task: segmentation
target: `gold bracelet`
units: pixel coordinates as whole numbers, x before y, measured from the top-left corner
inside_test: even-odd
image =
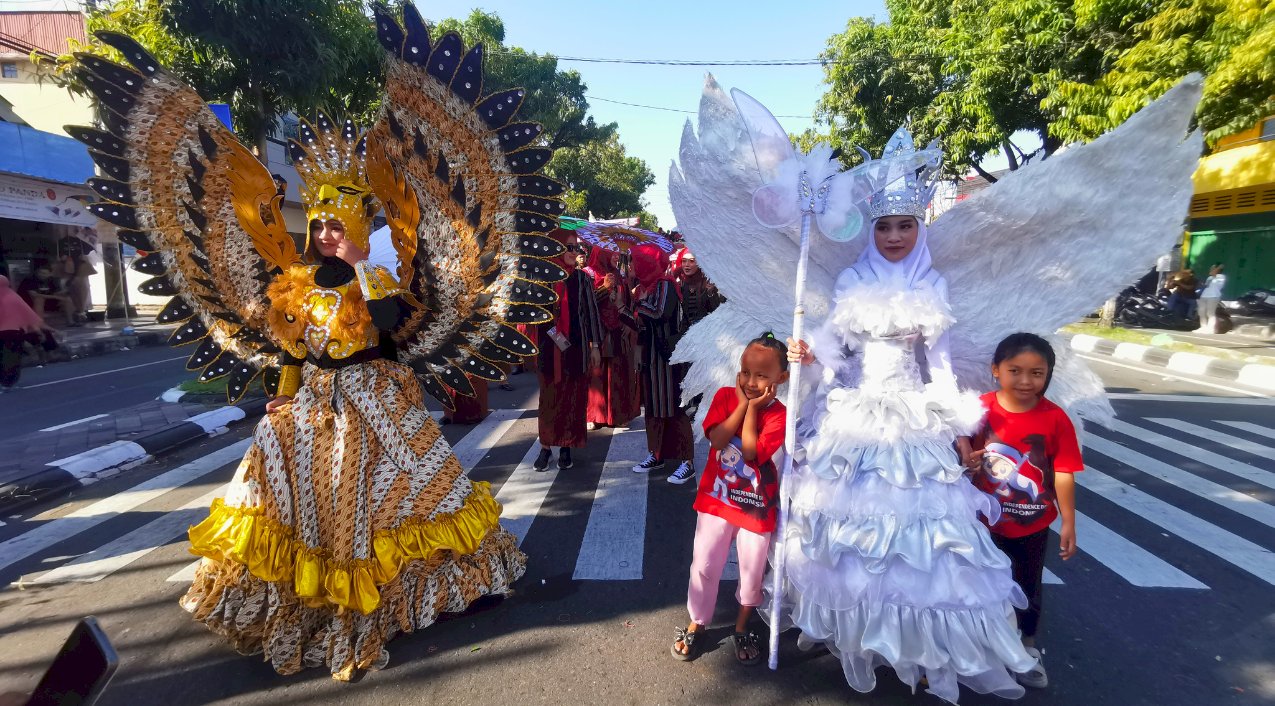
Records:
[[[280,370],[280,377],[276,392],[278,396],[286,396],[290,397],[295,396],[301,385],[301,366],[297,365],[283,365]]]

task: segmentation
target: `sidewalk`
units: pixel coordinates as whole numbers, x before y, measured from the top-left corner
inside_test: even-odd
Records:
[[[1255,336],[1236,333],[1242,325],[1249,334],[1263,334],[1271,325],[1268,321],[1252,320],[1236,326],[1236,330],[1226,334],[1210,334],[1152,329],[1132,329],[1116,328],[1105,330],[1083,323],[1083,332],[1063,331],[1070,339],[1071,348],[1080,352],[1161,367],[1174,372],[1212,377],[1275,393],[1275,342]]]
[[[156,400],[116,411],[107,417],[61,427],[55,427],[0,442],[0,514],[8,514],[41,499],[95,482],[139,465],[154,456],[206,437],[224,433],[228,424],[258,417],[264,412],[265,398],[244,400],[237,405],[224,405],[224,397],[205,397],[202,402],[188,396],[177,402]]]
[[[165,345],[174,328],[173,324],[159,324],[154,322],[159,310],[153,307],[140,307],[137,315],[129,319],[115,318],[104,321],[91,320],[78,326],[70,326],[52,317],[46,317],[46,323],[54,329],[59,343],[59,348],[45,355],[43,359],[36,355],[26,355],[23,360],[24,367],[101,355],[142,346]]]

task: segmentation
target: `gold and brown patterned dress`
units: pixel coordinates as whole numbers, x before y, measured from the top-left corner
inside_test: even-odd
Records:
[[[384,644],[396,634],[427,627],[442,613],[461,611],[481,596],[504,593],[525,571],[525,556],[518,550],[515,537],[498,525],[500,509],[486,482],[471,482],[423,404],[421,387],[410,368],[380,356],[379,332],[369,311],[394,300],[364,301],[365,271],[327,259],[320,265],[294,267],[271,284],[272,326],[294,368],[285,366],[279,392],[288,394],[289,378],[299,373],[300,385],[291,404],[262,419],[225,498],[214,501],[209,518],[189,531],[193,552],[205,558],[181,605],[244,653],[262,653],[282,675],[325,663],[337,678],[349,678],[356,669],[383,667],[389,657]]]

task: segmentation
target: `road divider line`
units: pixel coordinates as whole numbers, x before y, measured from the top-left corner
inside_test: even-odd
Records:
[[[1275,528],[1275,507],[1262,501],[1206,479],[1098,436],[1090,434],[1085,441],[1088,449],[1129,467],[1266,525]]]
[[[1237,450],[1267,459],[1275,458],[1275,447],[1268,446],[1254,442],[1219,431],[1181,420],[1165,418],[1147,418],[1147,420],[1203,439],[1220,443]],[[1270,438],[1275,435],[1268,430],[1254,432]],[[1230,422],[1221,422],[1226,425]]]
[[[185,360],[188,356],[179,356],[121,368],[62,379],[49,382],[23,386],[23,389],[32,389],[86,379],[150,366],[178,360]]]
[[[185,534],[186,529],[207,517],[211,503],[215,499],[223,496],[227,488],[227,483],[152,521],[57,568],[42,574],[27,582],[33,584],[48,584],[74,582],[85,583],[96,582],[125,567],[154,550]]]
[[[1189,383],[1195,385],[1217,389],[1263,399],[1270,398],[1267,394],[1252,391],[1209,382],[1168,372],[1163,368],[1119,362],[1109,358],[1078,353],[1077,357],[1093,362],[1116,367],[1120,367],[1145,373]]]
[[[110,415],[103,413],[53,426],[48,427],[38,430],[41,432],[49,432],[56,431],[99,419],[104,418]]]
[[[453,452],[464,469],[470,471],[495,447],[497,442],[506,434],[522,415],[522,409],[494,409],[489,414],[452,447]]]
[[[633,472],[632,467],[648,457],[647,442],[643,423],[636,422],[627,430],[613,429],[610,446],[597,488],[573,575],[574,580],[638,580],[642,579],[646,526],[649,474]]]
[[[551,462],[549,470],[538,472],[532,467],[541,447],[537,438],[532,444],[513,472],[496,493],[495,498],[502,506],[500,525],[516,536],[520,547],[525,538],[557,476],[556,459]]]
[[[1254,466],[1178,440],[1158,433],[1141,426],[1137,426],[1117,419],[1112,426],[1112,430],[1138,440],[1164,449],[1184,458],[1202,463],[1225,472],[1271,489],[1275,489],[1275,473]],[[1170,427],[1181,425],[1174,420],[1167,420]]]
[[[191,483],[229,464],[240,460],[251,443],[250,438],[229,445],[108,498],[101,500],[62,517],[45,522],[34,529],[0,543],[0,569],[4,569],[25,558],[93,528],[155,499],[174,489]]]
[[[1076,482],[1082,487],[1128,511],[1256,577],[1270,585],[1275,586],[1275,554],[1265,548],[1205,521],[1181,509],[1086,465],[1086,472],[1076,474]]]
[[[1135,586],[1165,588],[1209,589],[1209,587],[1169,564],[1153,554],[1080,512],[1075,512],[1075,527],[1080,551],[1092,557]],[[1055,519],[1051,527],[1057,534],[1061,527],[1061,519]]]

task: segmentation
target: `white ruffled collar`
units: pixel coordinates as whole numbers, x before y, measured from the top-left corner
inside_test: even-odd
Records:
[[[889,337],[909,332],[918,331],[929,340],[933,340],[954,323],[950,307],[938,289],[928,281],[916,282],[910,289],[901,283],[862,281],[848,283],[841,291],[828,318],[828,323],[844,335],[865,334],[875,337]]]

